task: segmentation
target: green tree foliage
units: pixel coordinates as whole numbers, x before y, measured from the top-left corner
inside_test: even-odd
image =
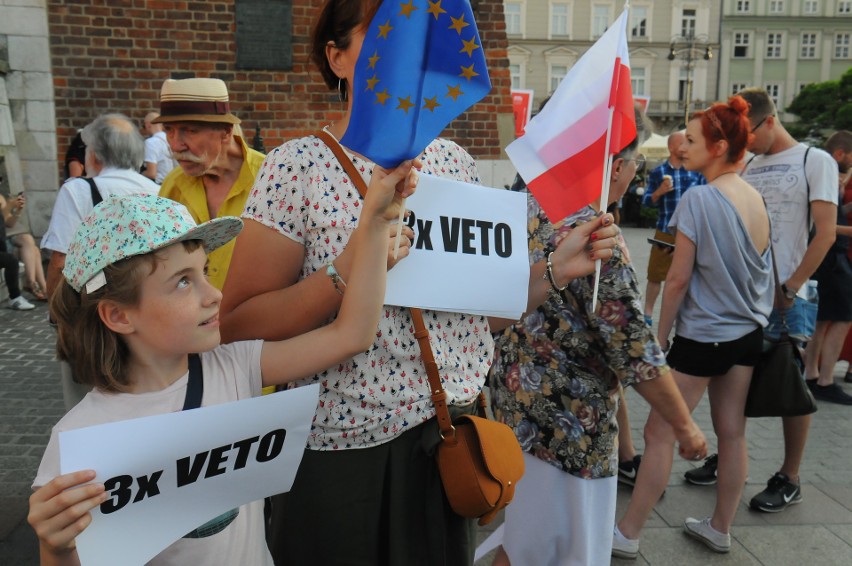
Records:
[[[799,121],[788,125],[788,129],[793,136],[802,139],[808,139],[815,142],[823,142],[827,134],[840,129],[852,129],[852,66],[837,80],[827,81],[808,85],[794,98],[787,111],[796,114]]]

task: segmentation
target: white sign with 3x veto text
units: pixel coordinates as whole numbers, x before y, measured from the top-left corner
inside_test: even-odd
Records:
[[[529,278],[526,215],[526,195],[508,190],[499,190],[422,174],[415,194],[408,198],[406,204],[410,214],[406,221],[415,233],[410,255],[394,266],[388,274],[385,304],[517,319],[526,310]]]
[[[172,543],[209,521],[244,504],[290,490],[303,454],[318,399],[319,385],[314,384],[284,392],[191,410],[134,419],[61,432],[59,437],[62,474],[90,468],[98,473],[95,481],[104,483],[110,498],[92,511],[92,523],[77,537],[76,544],[81,563],[90,566],[112,566],[116,564],[144,564]]]

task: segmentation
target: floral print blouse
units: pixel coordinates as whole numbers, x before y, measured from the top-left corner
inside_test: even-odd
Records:
[[[372,447],[388,441],[435,416],[428,380],[414,332],[409,309],[386,305],[378,326],[374,343],[369,350],[298,384],[320,383],[320,396],[307,447],[317,450],[329,450]],[[329,147],[317,137],[309,136],[287,142],[268,154],[247,200],[244,217],[258,222],[304,246],[305,256],[301,276],[305,277],[324,268],[342,252],[358,222],[363,200]],[[423,310],[423,316],[449,405],[465,405],[475,400],[482,388],[492,361],[494,343],[485,316]],[[423,172],[470,183],[480,183],[475,160],[455,143],[439,139],[432,142],[421,156]],[[351,154],[347,154],[368,185],[372,174],[373,163]],[[269,316],[288,316],[283,312]]]
[[[597,313],[591,311],[594,275],[572,281],[562,295],[563,303],[559,304],[552,295],[542,306],[497,336],[495,360],[490,379],[492,403],[496,418],[513,428],[523,450],[573,475],[583,478],[609,477],[617,473],[617,430],[616,415],[619,383],[625,386],[655,378],[669,371],[662,351],[649,326],[644,323],[642,301],[635,272],[631,264],[624,240],[621,236],[612,259],[602,264]],[[533,197],[528,195],[528,221],[530,262],[534,263],[545,258],[570,231],[574,225],[590,220],[595,213],[590,206],[554,225],[550,223]]]

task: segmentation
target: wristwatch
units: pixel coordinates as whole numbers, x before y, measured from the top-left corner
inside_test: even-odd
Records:
[[[787,300],[794,300],[797,294],[797,290],[789,288],[786,284],[782,284],[781,287],[783,293]]]

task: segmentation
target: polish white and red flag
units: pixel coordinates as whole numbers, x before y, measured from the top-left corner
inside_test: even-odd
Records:
[[[636,136],[634,105],[631,91],[629,58],[626,33],[628,13],[626,8],[613,24],[569,71],[540,113],[528,123],[524,135],[507,146],[506,151],[515,167],[551,221],[556,223],[609,192],[609,158],[628,145]],[[603,201],[600,208],[607,208]]]

